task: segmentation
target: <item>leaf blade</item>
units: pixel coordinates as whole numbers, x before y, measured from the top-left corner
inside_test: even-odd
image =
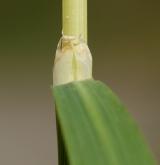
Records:
[[[154,165],[155,162],[137,127],[135,123],[118,98],[111,90],[102,83],[98,81],[90,80],[86,80],[88,81],[74,82],[69,84],[58,86],[53,89],[53,93],[55,98],[57,109],[57,114],[61,127],[65,145],[69,159],[71,165],[106,165],[104,164],[113,165]]]

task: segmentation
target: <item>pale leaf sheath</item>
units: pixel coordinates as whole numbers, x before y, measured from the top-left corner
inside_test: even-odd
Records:
[[[92,77],[92,57],[89,49],[87,45],[82,39],[74,37],[64,36],[60,39],[56,53],[54,64],[53,73],[53,86],[64,84],[74,81],[78,81],[82,80],[91,79]]]

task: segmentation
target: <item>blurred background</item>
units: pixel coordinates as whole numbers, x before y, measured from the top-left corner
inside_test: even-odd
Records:
[[[51,92],[53,59],[57,44],[61,34],[61,0],[1,0],[0,7],[0,164],[5,165],[57,165],[57,151],[56,130],[54,110],[54,106]],[[89,45],[93,55],[94,61],[94,77],[105,82],[117,93],[128,109],[134,116],[145,135],[147,140],[151,147],[155,156],[160,160],[160,9],[160,0],[100,0],[88,0],[89,36]]]

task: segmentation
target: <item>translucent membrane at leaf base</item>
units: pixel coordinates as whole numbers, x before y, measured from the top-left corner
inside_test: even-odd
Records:
[[[74,81],[78,81],[82,80],[91,79],[92,77],[92,57],[89,49],[87,44],[82,40],[81,39],[69,36],[63,36],[60,40],[56,53],[54,64],[53,73],[53,86],[64,84]]]

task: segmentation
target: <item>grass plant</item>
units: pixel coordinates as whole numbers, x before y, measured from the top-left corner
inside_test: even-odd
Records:
[[[112,91],[112,90],[103,83],[92,78],[92,57],[87,44],[87,0],[63,0],[63,33],[57,48],[54,64],[53,75],[53,94],[56,107],[57,125],[59,165],[155,165],[156,163],[149,148],[144,139],[143,136],[139,130],[136,123],[118,98]]]

